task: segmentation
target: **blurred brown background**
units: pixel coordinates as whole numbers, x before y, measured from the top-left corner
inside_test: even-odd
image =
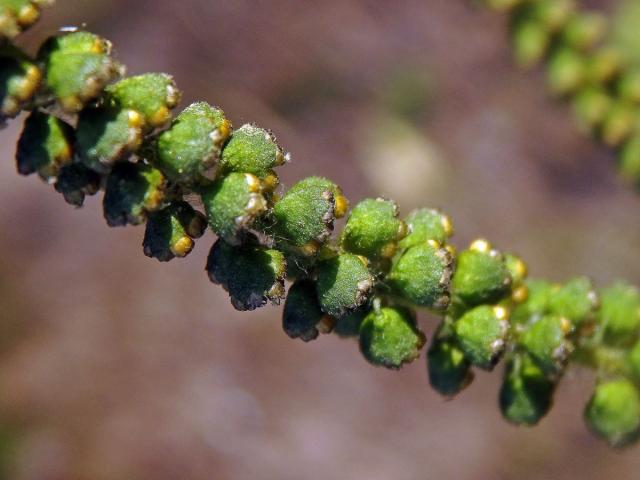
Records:
[[[142,256],[140,228],[108,229],[97,196],[76,212],[37,179],[17,177],[12,157],[20,122],[1,132],[0,199],[0,411],[13,465],[8,478],[24,480],[305,479],[637,479],[640,471],[639,448],[614,453],[588,434],[580,416],[593,382],[589,372],[571,371],[560,389],[553,412],[535,429],[514,428],[501,419],[496,402],[500,373],[479,374],[476,382],[454,401],[445,402],[428,387],[424,358],[397,373],[373,368],[362,359],[355,344],[329,335],[307,345],[288,339],[280,329],[280,308],[265,308],[252,314],[233,311],[223,290],[210,284],[202,270],[213,236],[202,238],[190,258],[164,265]],[[599,285],[621,278],[640,284],[639,196],[621,183],[615,174],[614,159],[578,131],[567,108],[548,99],[540,73],[526,74],[512,68],[502,16],[473,9],[463,0],[326,0],[319,2],[292,0],[59,0],[40,25],[21,40],[30,49],[61,25],[82,25],[113,40],[119,56],[132,74],[158,70],[173,73],[184,92],[183,106],[198,98],[221,105],[237,126],[248,120],[272,128],[295,161],[282,171],[285,186],[310,173],[334,178],[353,201],[380,193],[400,201],[404,214],[417,205],[440,206],[453,216],[459,247],[478,235],[490,238],[498,247],[517,252],[530,261],[532,275],[561,280],[577,273],[591,275]],[[618,1],[582,3],[614,11]],[[430,334],[435,320],[425,316],[421,321]]]

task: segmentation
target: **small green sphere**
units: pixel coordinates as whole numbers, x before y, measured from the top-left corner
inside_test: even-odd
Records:
[[[640,395],[636,386],[627,380],[620,379],[603,382],[597,385],[593,395],[586,407],[584,416],[587,424],[593,433],[601,438],[614,447],[622,447],[637,441],[640,434]]]
[[[385,307],[373,311],[366,316],[360,327],[360,349],[364,356],[371,364],[392,369],[399,369],[403,364],[411,362],[419,357],[422,348],[425,342],[425,335],[416,327],[415,313],[410,310],[400,307]]]

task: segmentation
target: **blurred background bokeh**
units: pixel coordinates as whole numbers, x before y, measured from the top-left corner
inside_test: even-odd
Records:
[[[368,366],[354,342],[327,335],[309,344],[291,340],[280,330],[280,308],[265,308],[253,313],[234,312],[223,290],[207,281],[203,264],[214,238],[208,233],[190,257],[163,265],[142,255],[140,228],[109,229],[103,221],[99,197],[89,199],[84,209],[71,210],[58,195],[34,178],[18,177],[12,160],[19,121],[1,132],[0,199],[0,442],[6,443],[0,461],[9,465],[7,478],[25,480],[328,479],[637,479],[640,474],[640,449],[615,452],[591,437],[581,419],[593,380],[588,371],[572,370],[561,385],[553,412],[535,429],[515,428],[501,419],[496,400],[501,373],[479,374],[471,388],[447,403],[428,387],[424,358],[396,373]],[[640,284],[640,196],[617,179],[613,156],[578,131],[567,107],[548,99],[541,73],[525,74],[513,68],[501,16],[472,8],[466,0],[326,0],[319,2],[286,0],[60,0],[21,41],[33,52],[40,39],[64,25],[82,25],[111,39],[130,74],[162,70],[173,74],[184,93],[183,106],[198,98],[223,107],[236,126],[251,120],[274,131],[294,162],[282,170],[284,185],[313,173],[334,178],[352,200],[378,194],[399,200],[404,213],[419,205],[441,207],[453,217],[458,247],[481,235],[529,260],[532,275],[561,280],[578,273],[590,275],[599,286],[619,278]],[[604,9],[621,20],[616,40],[631,49],[640,44],[640,14],[620,13],[622,1],[582,1],[585,6]],[[426,314],[420,320],[429,334],[435,321]]]

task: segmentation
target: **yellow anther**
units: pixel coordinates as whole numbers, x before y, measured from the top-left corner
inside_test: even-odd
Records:
[[[522,285],[513,290],[511,297],[514,302],[518,303],[522,303],[526,301],[528,297],[529,291],[528,292],[528,287],[524,285]]]
[[[334,215],[337,219],[341,218],[345,216],[349,208],[349,202],[347,198],[343,195],[341,193],[337,193],[334,198]]]
[[[141,128],[144,124],[144,117],[138,112],[134,110],[128,110],[127,115],[128,122],[128,126],[131,128]]]
[[[455,257],[457,255],[457,251],[455,247],[452,245],[447,244],[444,248],[449,252],[449,254]]]
[[[446,236],[448,237],[452,236],[454,232],[453,228],[453,224],[450,218],[446,215],[441,215],[440,220],[440,222],[442,226]]]
[[[332,332],[335,326],[336,322],[335,318],[328,315],[324,315],[318,322],[316,325],[317,330],[322,334],[327,334]]]
[[[313,256],[318,252],[319,246],[318,242],[313,241],[299,247],[299,251],[300,251],[302,255],[310,257],[311,256]]]
[[[573,328],[572,325],[571,321],[566,318],[563,317],[561,320],[561,327],[562,331],[565,335],[571,332],[572,328]]]
[[[231,131],[231,123],[227,120],[225,119],[217,129],[220,135],[221,140],[225,139],[230,135]]]
[[[171,118],[170,111],[166,106],[162,106],[156,110],[153,115],[149,118],[149,122],[151,126],[155,128],[160,127],[166,124]]]
[[[408,234],[409,228],[407,224],[403,221],[401,221],[398,228],[397,236],[397,240],[400,240],[404,238]]]
[[[470,246],[470,250],[472,250],[484,253],[489,252],[491,249],[491,245],[487,240],[483,239],[478,239],[474,241],[473,241]]]
[[[390,258],[394,256],[397,250],[397,244],[394,242],[390,242],[385,245],[382,248],[380,252],[381,257],[386,258]]]
[[[72,112],[76,111],[80,111],[82,109],[83,105],[82,101],[75,95],[71,95],[71,96],[60,98],[59,101],[64,110]]]
[[[262,184],[263,190],[267,192],[271,192],[276,189],[279,184],[279,180],[278,176],[274,173],[270,173],[262,180]]]
[[[258,177],[252,174],[246,173],[245,175],[245,179],[248,186],[249,191],[252,193],[259,193],[261,190],[261,182]]]
[[[517,259],[514,265],[514,267],[515,273],[518,278],[525,278],[528,274],[528,268],[526,263],[520,259]]]
[[[99,38],[96,38],[93,43],[90,49],[90,53],[98,54],[102,54],[105,53],[105,41]]]
[[[194,242],[191,238],[187,236],[182,236],[179,240],[175,242],[171,249],[174,255],[178,257],[184,257],[191,252],[194,246]]]
[[[429,239],[428,241],[427,239],[427,244],[433,248],[436,249],[442,248],[439,242],[437,240],[433,239]]]
[[[39,9],[32,5],[27,5],[22,7],[18,13],[17,20],[19,24],[23,26],[27,26],[31,25],[37,21],[40,15]]]
[[[505,320],[509,317],[508,316],[509,313],[507,309],[501,306],[497,306],[493,307],[493,312],[497,319],[500,320]]]
[[[359,255],[357,256],[364,266],[368,267],[369,263],[369,261],[366,257]]]

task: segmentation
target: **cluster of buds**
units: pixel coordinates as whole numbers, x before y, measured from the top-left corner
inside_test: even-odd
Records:
[[[586,420],[594,432],[616,446],[630,443],[640,433],[640,292],[620,283],[597,295],[588,279],[578,278],[561,285],[527,280],[527,266],[515,255],[502,253],[481,238],[459,253],[450,242],[454,227],[448,216],[436,209],[418,209],[402,219],[397,205],[389,199],[373,198],[361,201],[351,209],[339,186],[324,177],[309,177],[284,190],[275,171],[289,160],[271,132],[250,123],[234,130],[222,110],[203,102],[193,103],[172,119],[171,111],[179,104],[180,94],[170,75],[153,73],[124,78],[124,69],[112,58],[110,42],[85,31],[67,31],[45,42],[36,59],[30,59],[13,47],[5,49],[15,61],[0,65],[0,101],[30,111],[17,150],[17,164],[20,174],[38,173],[73,205],[81,206],[86,196],[103,190],[104,216],[109,226],[146,225],[143,244],[144,254],[163,262],[188,255],[208,227],[217,237],[205,265],[209,278],[227,291],[233,306],[239,310],[251,310],[284,300],[282,327],[287,335],[307,342],[329,333],[357,339],[364,358],[371,364],[395,370],[419,357],[427,341],[417,322],[417,309],[426,309],[442,319],[426,355],[429,381],[435,390],[450,398],[472,383],[474,368],[490,371],[505,357],[506,369],[499,402],[504,416],[513,423],[533,425],[549,411],[555,389],[571,359],[598,370],[598,386],[586,410]],[[334,236],[334,221],[346,216],[344,229]],[[16,1],[0,0],[0,9],[9,12]],[[188,202],[199,197],[204,213]],[[2,111],[7,119],[19,111],[8,108]]]
[[[532,68],[544,62],[548,87],[552,94],[569,102],[581,129],[616,151],[619,170],[623,178],[640,189],[640,69],[632,64],[621,49],[606,43],[608,24],[606,17],[596,12],[580,11],[577,0],[481,0],[491,9],[509,12],[509,34],[516,62],[523,68]]]

